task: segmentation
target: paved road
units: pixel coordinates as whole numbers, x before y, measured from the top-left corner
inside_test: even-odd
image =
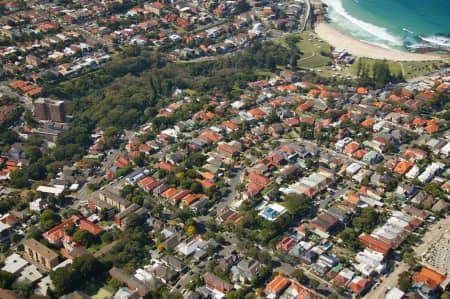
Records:
[[[396,263],[397,266],[393,272],[385,279],[383,281],[376,289],[373,289],[362,298],[364,299],[383,299],[385,298],[385,294],[391,286],[396,286],[400,274],[403,272],[408,270],[408,265],[402,262],[403,263]]]
[[[231,205],[232,203],[236,198],[238,191],[236,190],[236,186],[242,182],[244,173],[242,169],[241,169],[236,172],[234,177],[232,178],[231,179],[229,183],[231,192],[222,200],[217,204],[217,211],[220,211]]]
[[[77,192],[75,196],[73,196],[77,199],[70,205],[70,208],[77,208],[83,200],[84,202],[96,192],[89,194],[88,193],[89,189],[88,187],[88,183],[97,183],[101,181],[103,177],[101,175],[97,177],[91,177],[87,178],[81,189]],[[105,161],[102,162],[103,165],[102,169],[107,170],[111,168],[113,164],[119,157],[121,153],[120,150],[112,150],[112,154],[111,154],[107,156]],[[110,152],[109,150],[108,153]]]
[[[303,21],[304,21],[303,25],[299,28],[303,28],[302,29],[303,32],[306,28],[308,21],[310,13],[310,1],[308,0],[305,1],[306,5],[306,15]]]

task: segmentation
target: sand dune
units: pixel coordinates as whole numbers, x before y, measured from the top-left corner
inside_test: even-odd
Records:
[[[442,57],[437,55],[427,54],[412,53],[393,50],[373,45],[359,40],[341,32],[335,29],[328,24],[323,22],[315,25],[315,31],[319,37],[333,46],[333,47],[346,49],[349,53],[355,56],[396,61],[427,61],[444,59]]]

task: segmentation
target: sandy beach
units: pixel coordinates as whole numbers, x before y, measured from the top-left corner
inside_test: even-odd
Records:
[[[333,47],[346,49],[349,53],[355,56],[377,59],[384,59],[394,61],[427,61],[444,59],[443,57],[436,55],[404,52],[388,49],[367,43],[354,38],[335,29],[328,24],[323,22],[315,25],[315,31],[319,37],[333,46]]]

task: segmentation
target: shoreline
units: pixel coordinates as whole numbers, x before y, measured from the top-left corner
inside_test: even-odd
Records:
[[[368,43],[357,39],[342,32],[334,28],[326,22],[315,23],[315,32],[319,38],[327,42],[335,48],[342,48],[354,56],[376,59],[384,59],[392,61],[432,61],[444,59],[444,57],[439,55],[405,52],[389,49],[374,45]]]

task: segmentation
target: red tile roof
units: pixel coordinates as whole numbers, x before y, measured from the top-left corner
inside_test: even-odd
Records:
[[[430,289],[434,290],[436,287],[444,282],[446,278],[446,276],[425,267],[423,267],[420,272],[415,272],[412,277],[412,280],[419,283],[425,283]]]
[[[249,179],[249,181],[265,186],[270,184],[272,181],[269,179],[265,177],[252,172],[253,173],[250,173],[248,177]]]
[[[167,198],[167,199],[172,197],[178,193],[179,191],[177,189],[173,188],[169,188],[168,190],[164,191],[161,195],[166,198]]]
[[[285,289],[290,283],[290,280],[280,275],[278,275],[266,286],[266,290],[270,292],[278,293]]]
[[[359,240],[371,249],[381,253],[385,255],[392,249],[392,245],[384,242],[372,236],[365,233],[364,233],[359,236]]]
[[[176,168],[176,167],[166,162],[159,162],[155,164],[155,166],[161,169],[171,172],[175,172]]]
[[[361,123],[362,126],[369,127],[373,126],[373,125],[375,121],[374,119],[367,119],[362,122]]]

